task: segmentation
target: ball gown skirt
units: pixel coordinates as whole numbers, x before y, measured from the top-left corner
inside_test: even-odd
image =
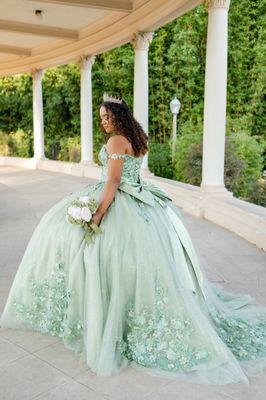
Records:
[[[220,385],[231,383],[251,384],[249,379],[260,372],[266,367],[266,308],[259,304],[248,294],[226,292],[220,284],[209,282],[202,268],[179,210],[165,191],[139,177],[143,157],[136,158],[129,155],[109,154],[104,144],[98,155],[102,168],[101,178],[95,183],[90,183],[80,190],[72,192],[57,203],[44,214],[32,235],[15,276],[0,321],[0,325],[7,328],[39,331],[46,334],[59,337],[67,348],[72,350],[92,371],[101,376],[110,376],[129,366],[154,375],[162,375],[190,382]],[[78,196],[87,195],[99,200],[108,175],[108,157],[115,158],[124,158],[122,178],[113,201],[104,215],[100,224],[103,233],[95,235],[94,243],[85,244],[83,227],[69,224],[66,220],[66,211],[70,202]]]

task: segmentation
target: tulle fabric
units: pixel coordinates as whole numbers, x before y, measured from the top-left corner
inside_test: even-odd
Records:
[[[265,339],[266,335],[266,308],[255,303],[255,299],[247,294],[225,292],[221,285],[209,282],[201,266],[179,210],[170,200],[155,203],[153,207],[142,202],[123,190],[117,190],[115,198],[101,222],[102,234],[96,236],[93,245],[86,245],[82,228],[68,224],[65,217],[68,203],[79,195],[90,195],[99,200],[104,186],[104,181],[98,181],[68,195],[43,215],[29,242],[13,282],[0,322],[1,327],[28,330],[35,330],[61,338],[65,346],[70,349],[99,376],[110,376],[129,366],[151,374],[165,376],[191,382],[220,385],[231,383],[243,383],[249,385],[249,378],[257,375],[266,365]],[[243,329],[243,335],[234,336]],[[187,336],[189,328],[193,332]]]

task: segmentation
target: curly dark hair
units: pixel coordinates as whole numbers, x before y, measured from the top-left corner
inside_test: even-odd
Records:
[[[111,120],[114,127],[114,131],[118,134],[121,134],[125,136],[131,144],[134,151],[135,157],[138,157],[145,154],[148,150],[148,135],[144,131],[142,127],[139,122],[135,119],[131,110],[123,98],[121,103],[112,102],[108,101],[102,101],[100,107],[104,106]],[[100,120],[101,131],[103,132],[105,141],[106,141],[113,135],[106,132]]]

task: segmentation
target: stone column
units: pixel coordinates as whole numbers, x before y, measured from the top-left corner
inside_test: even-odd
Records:
[[[95,60],[95,56],[83,56],[80,61],[81,71],[80,94],[80,101],[81,123],[81,162],[86,164],[87,163],[93,162],[93,123],[92,100],[92,93],[91,72],[92,66]]]
[[[226,110],[227,69],[227,41],[228,19],[228,11],[231,0],[204,0],[207,6],[208,12],[207,49],[206,58],[205,83],[204,106],[203,150],[202,175],[201,191],[205,192],[219,194],[229,194],[224,185],[224,164],[225,142]]]
[[[33,86],[33,120],[34,142],[34,160],[46,159],[44,149],[44,133],[43,110],[42,86],[43,70],[35,69],[31,71]]]
[[[152,40],[154,32],[138,32],[133,35],[132,42],[135,51],[134,74],[134,116],[141,125],[148,136],[148,128],[149,106],[149,94],[148,71],[148,54],[149,46]],[[142,169],[148,170],[148,158],[147,153],[143,159],[142,165]]]

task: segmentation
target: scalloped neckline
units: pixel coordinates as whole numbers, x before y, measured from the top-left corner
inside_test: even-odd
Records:
[[[145,156],[141,156],[137,157],[127,154],[124,154],[124,155],[134,159],[137,160],[138,160],[144,157]],[[106,153],[107,154],[109,155],[109,153],[108,153],[106,148],[106,144],[103,145],[103,146]]]

